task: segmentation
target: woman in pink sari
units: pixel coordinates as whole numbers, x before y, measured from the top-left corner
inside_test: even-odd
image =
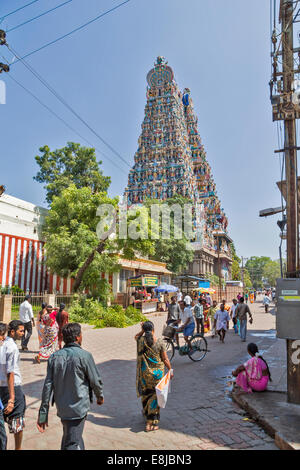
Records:
[[[34,359],[35,363],[40,363],[40,360],[43,359],[48,360],[51,355],[57,350],[58,344],[58,332],[59,328],[56,322],[55,317],[53,319],[53,308],[49,304],[46,308],[46,312],[42,315],[40,324],[42,328],[40,332],[40,346],[39,353]]]
[[[242,391],[248,393],[252,393],[253,391],[260,392],[265,391],[267,388],[268,382],[271,381],[271,376],[268,365],[261,355],[260,357],[257,345],[251,342],[248,346],[248,352],[251,357],[245,364],[238,367],[232,374],[236,379],[236,386]]]

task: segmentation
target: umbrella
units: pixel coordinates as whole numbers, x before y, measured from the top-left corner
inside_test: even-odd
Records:
[[[164,284],[162,284],[156,288],[155,289],[156,292],[177,292],[178,290],[178,288],[172,285]]]

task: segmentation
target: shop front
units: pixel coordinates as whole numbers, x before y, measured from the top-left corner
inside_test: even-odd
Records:
[[[157,275],[140,275],[135,277],[128,279],[128,292],[133,288],[134,289],[130,297],[129,303],[140,310],[144,314],[152,313],[157,311],[158,305],[159,300],[154,289],[158,287],[159,279]]]

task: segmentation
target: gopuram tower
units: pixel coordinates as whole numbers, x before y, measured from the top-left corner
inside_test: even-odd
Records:
[[[129,171],[128,186],[125,191],[128,206],[135,204],[141,204],[147,199],[156,199],[164,201],[178,194],[190,199],[193,203],[195,208],[195,237],[191,242],[195,253],[194,260],[186,270],[186,274],[203,277],[213,273],[231,280],[231,261],[230,239],[227,233],[228,222],[216,192],[216,186],[213,179],[211,169],[198,130],[198,120],[195,114],[189,88],[185,88],[182,94],[175,81],[173,71],[163,57],[158,57],[153,69],[147,74],[147,100],[144,120],[142,124],[142,132],[139,138],[137,151],[134,158],[134,167]]]

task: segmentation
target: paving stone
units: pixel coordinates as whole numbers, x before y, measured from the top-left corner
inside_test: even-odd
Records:
[[[243,421],[245,413],[224,394],[227,380],[220,378],[227,376],[233,368],[244,362],[246,357],[245,344],[229,330],[226,343],[221,350],[220,343],[209,341],[209,347],[211,351],[201,363],[194,363],[187,358],[176,354],[173,361],[174,377],[166,409],[161,410],[160,430],[152,433],[144,433],[145,424],[141,412],[141,401],[136,396],[135,385],[136,363],[136,347],[134,336],[139,330],[139,324],[125,329],[110,328],[97,330],[89,326],[83,327],[83,347],[92,353],[103,380],[104,385],[105,403],[100,407],[93,403],[85,426],[84,437],[86,449],[90,450],[105,449],[115,450],[142,449],[158,450],[162,449],[181,450],[190,449],[205,450],[214,449],[221,450],[275,447],[274,441],[265,434],[257,424]],[[21,369],[28,408],[26,414],[26,428],[24,432],[24,449],[32,450],[43,449],[59,449],[62,433],[62,427],[55,408],[50,408],[49,427],[42,436],[36,428],[36,423],[44,379],[46,374],[47,363],[33,364],[34,352],[27,354],[21,353]],[[249,335],[252,329],[261,330],[274,328],[275,320],[273,316],[255,316],[255,326],[250,326]],[[156,331],[161,332],[166,316],[149,317],[154,321]],[[260,349],[269,348],[273,340],[255,338]],[[38,350],[38,341],[35,329],[29,345],[32,352]],[[13,439],[10,434],[8,448],[14,449]]]

